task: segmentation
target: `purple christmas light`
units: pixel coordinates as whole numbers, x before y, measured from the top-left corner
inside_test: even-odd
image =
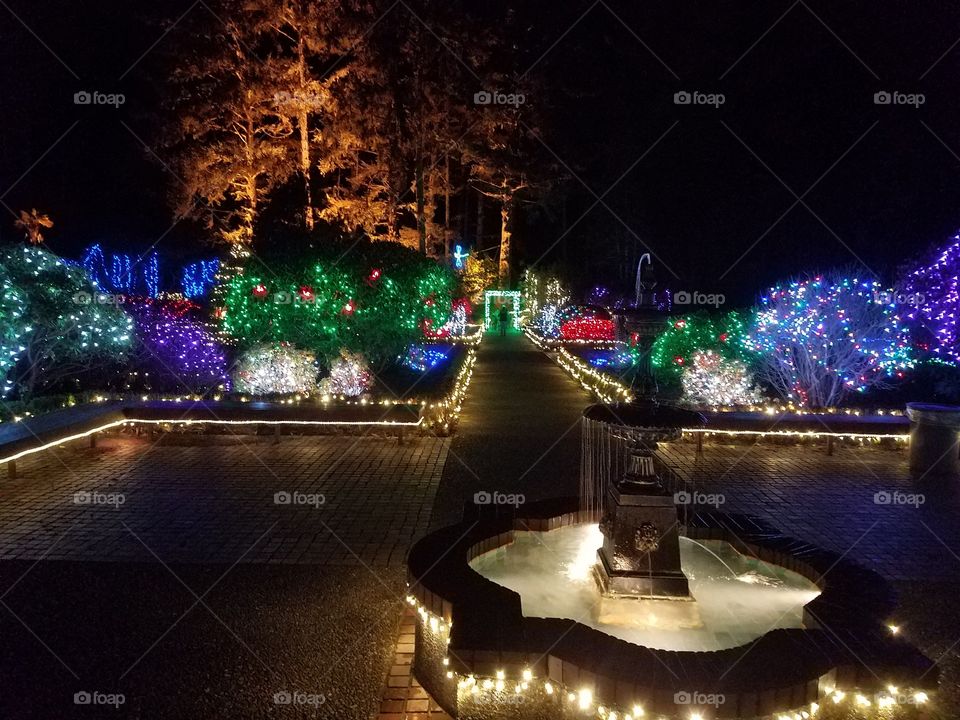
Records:
[[[918,330],[920,348],[929,351],[935,358],[954,364],[960,363],[960,339],[958,335],[958,312],[960,308],[960,240],[959,233],[953,237],[949,245],[929,264],[918,268],[909,274],[905,281],[903,291],[910,301],[905,315]]]
[[[187,317],[177,317],[164,307],[149,303],[130,307],[129,311],[135,318],[143,365],[154,373],[169,378],[182,388],[186,385],[192,392],[229,384],[226,366],[226,358],[222,348],[202,325]]]

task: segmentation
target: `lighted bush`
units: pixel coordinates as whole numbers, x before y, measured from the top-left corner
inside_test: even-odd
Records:
[[[21,396],[27,397],[41,390],[54,388],[68,379],[72,381],[90,377],[93,369],[123,362],[133,343],[133,320],[108,297],[98,295],[97,290],[84,268],[66,262],[41,247],[17,245],[3,248],[0,255],[0,370],[4,395],[16,386]]]
[[[669,383],[678,381],[682,376],[684,369],[692,365],[694,355],[699,352],[710,351],[726,360],[737,360],[749,365],[751,360],[751,353],[744,347],[743,340],[746,330],[746,325],[741,314],[735,311],[720,315],[710,315],[704,312],[679,317],[670,321],[665,330],[656,340],[651,351],[651,363],[661,379]]]
[[[312,352],[297,349],[287,343],[255,346],[244,352],[239,359],[234,374],[235,389],[239,392],[258,396],[280,394],[298,394],[307,395],[318,391],[316,358]]]
[[[714,351],[695,351],[689,365],[682,370],[681,381],[685,399],[698,405],[715,406],[726,406],[749,405],[758,402],[763,398],[756,388],[754,379],[746,364],[738,360],[726,358]]]
[[[225,315],[222,320],[225,331],[242,346],[252,338],[290,343],[313,351],[318,357],[331,361],[338,356],[341,348],[362,353],[374,364],[382,364],[394,358],[423,336],[424,328],[441,328],[451,316],[451,293],[454,283],[451,271],[413,251],[393,243],[373,243],[348,251],[340,257],[331,255],[298,262],[293,269],[264,274],[248,267],[245,273],[232,279],[227,289]]]
[[[126,306],[135,320],[138,346],[135,368],[145,386],[150,388],[197,392],[228,384],[227,364],[224,350],[204,326],[176,309],[155,301],[145,301]]]
[[[349,397],[357,397],[368,391],[373,386],[373,377],[365,358],[360,354],[341,349],[340,356],[331,363],[330,374],[320,382],[320,392],[325,395],[337,395]]]

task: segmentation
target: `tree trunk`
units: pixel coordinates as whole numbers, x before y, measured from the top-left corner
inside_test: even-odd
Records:
[[[311,172],[311,166],[309,142],[309,116],[306,97],[305,97],[307,74],[304,43],[301,31],[298,37],[298,67],[301,95],[298,116],[298,123],[300,147],[300,170],[303,177],[304,187],[304,223],[307,230],[312,230],[314,226],[314,219],[310,178]]]
[[[450,245],[452,233],[451,225],[450,196],[450,163],[449,152],[445,152],[444,196],[444,259],[446,264],[450,265]]]
[[[509,196],[505,194],[501,206],[500,256],[499,257],[499,285],[501,289],[506,289],[510,283],[510,269],[511,231],[509,230],[510,218],[510,203]]]
[[[424,174],[422,153],[418,151],[416,170],[416,192],[417,220],[419,244],[419,252],[423,255],[427,254],[426,235],[425,200],[424,191]]]
[[[476,250],[479,251],[482,247],[483,240],[484,212],[484,195],[477,191],[477,210],[476,233]]]

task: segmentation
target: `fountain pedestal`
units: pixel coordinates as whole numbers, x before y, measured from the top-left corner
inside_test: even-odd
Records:
[[[681,569],[678,516],[673,497],[664,488],[655,470],[653,456],[658,440],[677,439],[680,434],[680,428],[641,428],[624,426],[617,429],[615,435],[626,441],[628,454],[627,470],[622,479],[607,485],[605,512],[599,527],[605,540],[598,554],[596,574],[601,593],[606,597],[691,599],[687,579]]]

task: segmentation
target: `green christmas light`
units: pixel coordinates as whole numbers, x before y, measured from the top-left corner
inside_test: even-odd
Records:
[[[720,316],[713,316],[706,313],[698,313],[670,319],[666,329],[654,343],[651,354],[651,364],[668,378],[679,379],[685,369],[692,365],[694,354],[700,351],[712,351],[725,360],[738,360],[748,363],[752,354],[743,346],[743,339],[746,333],[746,325],[740,313],[733,311]]]
[[[362,353],[376,364],[396,357],[411,343],[421,338],[425,329],[440,328],[450,316],[454,278],[451,271],[400,246],[382,243],[365,252],[351,253],[344,258],[320,259],[301,269],[268,275],[256,273],[251,268],[230,280],[225,292],[225,312],[221,318],[224,330],[241,345],[262,342],[286,342],[310,350],[329,361],[339,356],[341,349]]]
[[[99,361],[122,360],[133,343],[133,320],[116,305],[115,297],[102,294],[81,266],[66,262],[43,248],[27,246],[9,246],[0,251],[0,370],[4,395],[17,384],[26,395],[40,387],[89,370],[92,363]],[[23,371],[16,377],[18,364]]]

